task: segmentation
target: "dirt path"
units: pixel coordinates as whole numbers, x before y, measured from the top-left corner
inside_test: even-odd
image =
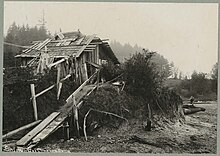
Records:
[[[190,115],[186,116],[185,125],[178,122],[174,124],[167,124],[163,128],[155,127],[152,131],[148,132],[144,131],[141,122],[135,119],[121,125],[119,129],[109,128],[103,128],[96,132],[93,136],[89,136],[87,143],[83,137],[78,139],[74,138],[68,141],[63,141],[62,137],[59,132],[57,136],[52,136],[40,144],[38,148],[55,152],[78,152],[89,153],[93,152],[128,153],[216,153],[217,147],[217,103],[212,104],[199,104],[199,106],[206,108],[206,112],[200,112]],[[142,138],[150,142],[156,143],[158,146],[154,145],[150,145],[137,142],[131,139],[134,135],[138,137]]]

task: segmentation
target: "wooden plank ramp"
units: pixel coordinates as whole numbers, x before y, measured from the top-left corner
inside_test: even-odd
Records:
[[[39,142],[47,138],[47,137],[58,129],[71,111],[74,106],[72,102],[70,102],[72,101],[68,102],[59,110],[60,114],[51,122],[45,127],[44,126],[43,130],[34,137],[33,137],[28,146],[28,148],[32,148],[36,146]],[[79,91],[75,94],[76,104],[80,103],[80,102],[84,96],[85,96],[96,88],[96,85],[86,85]]]
[[[51,114],[45,119],[37,126],[23,137],[18,141],[17,141],[16,145],[17,143],[17,146],[24,146],[28,144],[33,137],[34,137],[44,129],[50,122],[60,114],[59,112],[54,112]]]

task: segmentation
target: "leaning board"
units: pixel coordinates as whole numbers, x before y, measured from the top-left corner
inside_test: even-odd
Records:
[[[28,149],[29,147],[30,149],[34,147],[41,141],[45,139],[51,134],[58,129],[63,122],[71,111],[72,111],[73,107],[75,107],[71,101],[70,99],[70,102],[66,103],[59,111],[60,113],[57,117],[57,118],[52,121],[45,127],[44,128],[41,132],[36,135],[37,136],[32,137],[31,144],[28,145]],[[96,88],[96,85],[86,85],[80,91],[79,90],[75,96],[76,98],[76,104],[80,103],[80,102],[84,96],[85,96]]]
[[[51,114],[45,119],[37,126],[23,137],[18,141],[17,141],[16,145],[17,143],[17,146],[23,146],[27,145],[29,141],[39,133],[54,119],[61,113],[59,112],[54,112]]]

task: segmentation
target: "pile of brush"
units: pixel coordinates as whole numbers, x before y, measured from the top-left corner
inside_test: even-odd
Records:
[[[84,99],[84,102],[79,112],[79,121],[81,126],[81,130],[83,130],[87,132],[88,134],[92,134],[93,131],[99,128],[104,126],[114,128],[118,128],[121,123],[123,122],[127,122],[129,118],[136,117],[143,118],[143,114],[147,112],[143,109],[144,105],[144,101],[135,97],[130,95],[123,91],[118,92],[118,88],[112,85],[108,84],[106,85],[102,85],[98,87],[98,89]],[[86,130],[84,129],[86,126]],[[85,127],[82,126],[84,125]]]

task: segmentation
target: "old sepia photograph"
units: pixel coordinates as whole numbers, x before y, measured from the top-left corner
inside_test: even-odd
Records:
[[[218,57],[218,3],[186,3],[110,2],[14,1],[4,1],[3,32],[3,73],[2,130],[2,153],[15,152],[74,153],[134,153],[159,154],[163,153],[182,154],[217,154],[217,107]]]

